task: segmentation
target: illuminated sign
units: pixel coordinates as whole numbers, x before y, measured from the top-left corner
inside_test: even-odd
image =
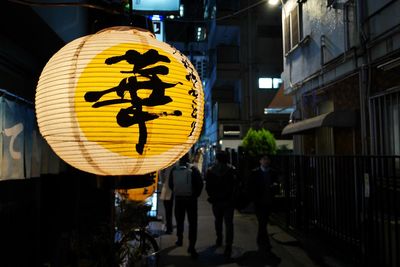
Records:
[[[133,10],[140,11],[150,11],[153,13],[157,13],[157,11],[168,12],[178,12],[180,7],[180,1],[178,0],[133,0]]]

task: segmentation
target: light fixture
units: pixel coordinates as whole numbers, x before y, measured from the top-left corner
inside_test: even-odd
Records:
[[[275,6],[279,4],[280,0],[269,0],[268,3],[269,4]]]
[[[51,58],[41,73],[36,92],[36,113],[40,132],[59,157],[74,167],[84,171],[101,175],[134,175],[145,174],[162,169],[172,164],[188,151],[199,137],[203,122],[204,96],[199,75],[187,57],[173,47],[155,39],[153,34],[145,30],[129,27],[111,27],[92,35],[82,37],[67,44]]]

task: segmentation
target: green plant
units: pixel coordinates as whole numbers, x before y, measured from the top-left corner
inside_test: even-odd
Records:
[[[246,135],[243,139],[242,145],[246,151],[248,153],[252,156],[258,156],[266,154],[276,154],[277,147],[276,146],[276,141],[272,133],[265,129],[255,130],[250,128]]]

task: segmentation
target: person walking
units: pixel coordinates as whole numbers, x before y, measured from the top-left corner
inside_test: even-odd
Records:
[[[166,229],[165,233],[170,235],[173,231],[172,215],[173,213],[173,195],[172,191],[169,186],[169,179],[170,173],[172,169],[177,163],[174,164],[164,169],[159,172],[161,183],[162,181],[162,187],[159,199],[163,201],[164,208],[165,214],[165,221]]]
[[[169,186],[173,192],[175,204],[175,218],[177,226],[177,237],[176,246],[183,246],[183,238],[185,215],[187,214],[189,229],[188,237],[189,241],[188,252],[191,254],[192,258],[197,258],[198,254],[195,248],[197,237],[198,203],[197,201],[203,189],[203,181],[197,167],[189,165],[189,155],[185,154],[179,161],[179,165],[172,168],[169,180]]]
[[[269,238],[267,227],[268,222],[275,190],[278,186],[276,172],[271,168],[270,164],[271,162],[269,156],[264,155],[259,158],[260,167],[252,170],[248,182],[249,195],[254,204],[255,213],[258,222],[257,243],[259,251],[262,255],[271,256],[271,244]]]
[[[196,151],[193,157],[192,164],[192,165],[197,167],[201,174],[203,175],[203,155],[200,149]]]
[[[226,152],[218,152],[216,156],[216,163],[207,170],[205,178],[206,184],[206,191],[209,197],[208,200],[211,204],[214,217],[216,237],[216,241],[215,245],[218,247],[222,245],[223,239],[223,222],[225,226],[225,246],[224,255],[227,259],[231,257],[234,232],[234,226],[233,222],[234,212],[234,193],[236,182],[236,169],[228,163],[228,158]]]

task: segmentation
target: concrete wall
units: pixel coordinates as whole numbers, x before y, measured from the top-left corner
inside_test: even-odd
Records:
[[[314,0],[309,0],[302,4],[297,4],[297,0],[289,0],[284,6],[282,13],[282,20],[284,20],[297,5],[301,5],[302,13],[302,23],[299,25],[302,30],[302,40],[300,44],[290,50],[288,54],[284,57],[284,70],[282,77],[285,87],[285,92],[289,93],[294,90],[293,85],[301,83],[306,78],[311,76],[319,71],[323,65],[343,54],[352,45],[353,39],[348,38],[355,33],[346,34],[348,31],[354,29],[346,24],[344,19],[345,15],[349,15],[348,24],[353,26],[356,22],[352,14],[346,14],[343,8],[326,7],[326,1]]]

